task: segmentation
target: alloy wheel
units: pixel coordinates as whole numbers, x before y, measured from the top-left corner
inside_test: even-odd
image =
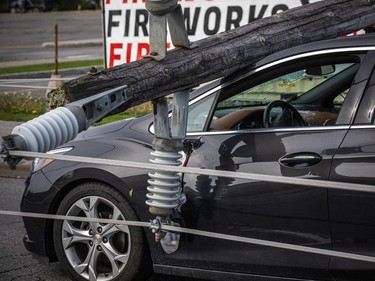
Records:
[[[87,280],[113,280],[123,271],[128,261],[131,248],[131,238],[128,225],[105,224],[64,220],[61,231],[62,247],[67,259],[74,270],[82,277]],[[121,212],[111,201],[99,196],[86,196],[76,201],[65,214],[69,216],[77,216],[89,218],[100,218],[120,220],[125,220],[124,216]]]

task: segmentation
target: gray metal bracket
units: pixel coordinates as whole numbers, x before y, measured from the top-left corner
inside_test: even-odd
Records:
[[[171,119],[169,118],[168,109],[166,98],[161,98],[153,101],[154,124],[154,135],[153,146],[154,150],[151,154],[150,162],[160,165],[168,165],[177,166],[181,165],[181,155],[179,152],[184,149],[183,141],[186,136],[188,112],[189,95],[190,89],[174,93]],[[180,234],[173,232],[161,232],[161,225],[179,226],[178,224],[172,221],[170,216],[175,212],[179,212],[183,203],[186,202],[186,197],[182,195],[181,184],[182,180],[180,174],[166,171],[162,171],[155,169],[149,174],[150,180],[147,182],[151,185],[147,188],[150,193],[146,195],[148,199],[146,203],[149,207],[149,212],[157,217],[151,223],[151,229],[155,236],[155,241],[160,242],[164,251],[169,254],[174,252],[178,249],[179,245]]]
[[[177,0],[146,0],[146,8],[150,14],[150,54],[147,56],[159,61],[165,58],[167,50],[167,21],[170,30],[172,42],[174,46],[189,48],[189,42],[187,33],[184,22],[181,5],[177,4]]]

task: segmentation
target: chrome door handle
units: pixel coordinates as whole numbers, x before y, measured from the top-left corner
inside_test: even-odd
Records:
[[[286,155],[279,159],[279,163],[284,166],[296,168],[303,168],[312,166],[318,163],[322,160],[321,156],[315,153],[307,152],[303,153],[298,153]]]

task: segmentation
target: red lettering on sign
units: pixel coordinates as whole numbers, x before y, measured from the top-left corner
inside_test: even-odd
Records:
[[[148,43],[139,43],[138,45],[137,56],[136,60],[140,60],[150,52],[150,47]]]
[[[127,63],[131,62],[131,57],[132,43],[128,43],[127,45],[126,60]]]
[[[126,0],[122,0],[122,3],[126,4],[128,1]],[[110,1],[112,0],[106,0],[106,4],[110,4]],[[136,3],[137,1],[138,0],[133,0],[133,3]],[[141,1],[144,2],[145,2],[145,0]]]
[[[131,0],[132,3],[138,3],[138,0]],[[124,5],[125,4],[128,3],[128,0],[123,0]],[[140,1],[143,3],[145,3],[145,0]]]
[[[121,55],[117,54],[115,54],[115,50],[118,49],[122,49],[123,45],[122,43],[113,43],[111,44],[110,45],[110,50],[109,63],[109,67],[113,67],[114,66],[114,62],[115,60],[119,60],[121,59]]]
[[[150,47],[149,43],[143,42],[138,43],[132,42],[124,42],[122,43],[110,43],[108,50],[109,54],[109,58],[107,62],[107,67],[113,67],[120,64],[124,63],[128,63],[136,60],[140,60],[150,53]],[[167,49],[169,49],[173,45],[169,42],[166,43]]]

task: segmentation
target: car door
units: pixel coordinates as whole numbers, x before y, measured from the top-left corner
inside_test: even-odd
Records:
[[[375,53],[371,52],[367,55],[358,86],[367,90],[362,97],[360,90],[351,107],[345,110],[354,112],[358,108],[354,105],[361,103],[352,125],[334,157],[332,169],[330,175],[330,180],[345,182],[375,185],[375,127],[374,123],[375,89],[375,77],[374,73]],[[333,244],[333,250],[369,256],[375,256],[375,193],[358,192],[337,190],[329,190],[329,204]],[[362,262],[339,258],[332,258],[330,265],[330,270],[335,280],[374,280],[375,270],[375,263]]]
[[[360,66],[363,56],[344,53],[332,56],[306,56],[303,62],[291,58],[285,63],[274,66],[266,67],[261,71],[228,81],[205,98],[206,110],[196,109],[196,118],[189,113],[191,119],[195,119],[197,126],[190,126],[190,131],[196,127],[196,132],[191,132],[188,138],[199,139],[200,146],[193,151],[189,157],[188,166],[210,169],[324,180],[328,179],[333,156],[348,131],[348,125],[342,122],[340,109],[351,94],[350,86]],[[331,240],[327,201],[328,199],[327,189],[231,178],[184,174],[184,191],[188,199],[182,210],[185,223],[188,227],[215,232],[326,249],[331,249]],[[186,266],[226,272],[234,272],[238,275],[273,276],[330,280],[328,270],[330,257],[269,247],[195,236],[188,236],[180,250],[169,258],[185,259]],[[275,99],[294,100],[294,105],[305,119],[310,119],[310,125],[295,127],[288,126],[263,128],[263,115],[265,105]],[[335,73],[311,77],[307,73],[307,69],[332,64],[347,70],[341,82]],[[212,101],[212,108],[207,111],[207,100]],[[328,119],[336,113],[338,117],[333,120]],[[233,116],[241,121],[233,121]],[[320,116],[314,119],[309,115]],[[348,62],[353,68],[349,69]]]

